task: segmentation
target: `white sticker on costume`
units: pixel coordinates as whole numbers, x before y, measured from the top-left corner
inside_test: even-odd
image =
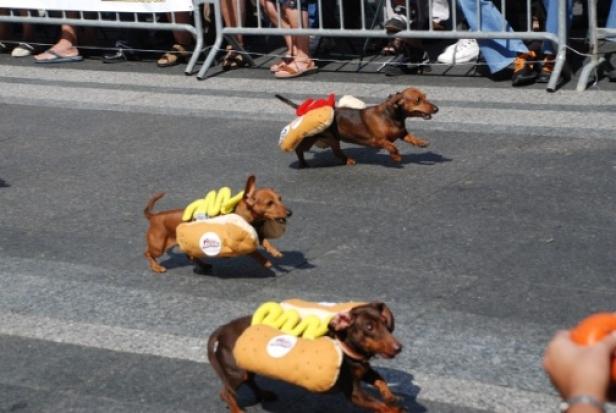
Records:
[[[211,232],[207,232],[201,236],[199,243],[200,248],[204,252],[206,256],[214,257],[219,255],[222,249],[222,242],[220,238],[217,233]]]
[[[290,125],[286,125],[282,130],[280,134],[279,140],[279,144],[281,144],[288,134],[290,130],[290,126],[292,125],[288,124]]]
[[[294,336],[286,335],[282,335],[271,338],[266,347],[267,354],[273,358],[281,358],[287,355],[293,348],[296,345],[298,338]]]
[[[318,304],[322,306],[328,307],[332,307],[336,305],[336,303],[328,302],[319,302]]]

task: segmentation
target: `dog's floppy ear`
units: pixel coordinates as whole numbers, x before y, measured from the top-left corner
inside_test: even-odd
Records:
[[[395,320],[392,312],[386,304],[379,302],[380,303],[375,303],[376,307],[381,314],[381,318],[385,324],[389,332],[393,332],[395,327]]]
[[[254,203],[254,199],[256,184],[255,185],[256,179],[254,175],[250,175],[247,180],[244,192],[244,196],[243,197],[245,202],[251,207]]]
[[[344,330],[348,328],[353,324],[353,320],[349,312],[342,312],[335,315],[329,323],[329,327],[334,331],[338,332]]]
[[[402,92],[397,92],[391,95],[387,98],[393,101],[393,105],[397,107],[401,105],[404,101],[404,96]]]

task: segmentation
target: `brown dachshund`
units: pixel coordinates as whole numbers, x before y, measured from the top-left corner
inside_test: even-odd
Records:
[[[247,179],[244,195],[233,212],[242,217],[256,229],[260,243],[269,254],[276,258],[282,257],[282,253],[267,240],[266,226],[265,222],[274,221],[280,224],[286,224],[286,218],[291,216],[292,211],[283,204],[281,196],[272,188],[256,188],[255,183],[256,179],[252,175]],[[176,228],[182,221],[183,209],[173,209],[156,213],[152,212],[155,204],[165,193],[156,193],[148,202],[143,214],[149,220],[149,226],[146,235],[147,248],[144,254],[152,271],[160,273],[165,272],[166,268],[159,264],[156,260],[176,244]],[[258,250],[250,254],[262,265],[269,269],[272,265],[271,261],[263,256]],[[189,257],[195,264],[200,272],[209,268],[207,264]]]
[[[390,96],[380,104],[363,109],[341,108],[336,108],[333,124],[322,134],[304,139],[295,149],[301,167],[309,167],[304,157],[304,152],[308,150],[316,143],[328,146],[332,149],[334,155],[348,165],[353,165],[357,162],[344,154],[340,147],[340,141],[387,150],[391,159],[395,162],[401,162],[401,156],[398,149],[393,143],[396,139],[401,139],[412,145],[420,147],[428,147],[428,142],[417,137],[406,130],[405,119],[409,117],[419,117],[428,120],[439,111],[437,106],[428,101],[424,93],[414,88],[409,88]],[[275,95],[278,99],[295,108],[297,104],[279,95]]]
[[[340,391],[355,405],[373,412],[384,413],[399,413],[405,410],[398,405],[400,399],[393,394],[384,380],[369,364],[369,360],[377,354],[389,359],[396,356],[403,348],[392,334],[394,327],[394,317],[389,308],[383,303],[371,303],[354,308],[348,312],[339,314],[330,322],[328,335],[339,342],[344,354],[340,374],[334,389]],[[233,349],[238,338],[251,323],[251,316],[245,316],[220,327],[212,333],[208,341],[208,359],[223,383],[223,388],[219,396],[228,404],[231,413],[243,413],[236,400],[236,390],[242,383],[246,383],[254,393],[258,401],[268,401],[277,398],[274,394],[259,388],[254,379],[255,374],[238,367],[233,356]],[[379,392],[383,401],[371,395],[361,385],[362,381],[373,385]]]

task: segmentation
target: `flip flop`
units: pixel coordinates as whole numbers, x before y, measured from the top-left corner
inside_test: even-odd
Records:
[[[314,62],[315,61],[310,60],[310,64],[306,68],[300,69],[295,61],[289,64],[285,64],[281,67],[279,71],[275,72],[275,77],[279,79],[286,79],[299,77],[313,73],[317,72],[318,68]],[[295,63],[295,65],[292,64]]]
[[[48,59],[42,60],[34,60],[36,64],[44,64],[61,63],[78,62],[83,60],[83,57],[81,55],[71,56],[65,56],[58,53],[50,49],[45,52],[53,56],[53,57]]]

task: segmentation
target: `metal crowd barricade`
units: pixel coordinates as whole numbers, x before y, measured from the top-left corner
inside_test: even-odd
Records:
[[[97,27],[102,27],[175,31],[187,31],[195,38],[195,47],[185,70],[185,74],[192,74],[198,58],[204,47],[204,37],[201,13],[201,7],[207,0],[193,0],[194,10],[193,8],[194,25],[189,24],[177,23],[175,19],[175,15],[172,11],[170,22],[159,22],[155,12],[150,13],[136,12],[119,12],[75,11],[78,17],[68,17],[69,10],[46,10],[42,15],[36,15],[28,8],[25,16],[16,13],[14,9],[8,9],[8,15],[0,15],[0,22],[58,25],[67,25]],[[139,17],[146,14],[151,16],[151,21],[144,21]],[[91,18],[88,16],[96,16]]]
[[[616,41],[616,28],[602,28],[598,27],[597,16],[597,0],[588,0],[588,18],[589,22],[588,33],[590,48],[589,48],[591,56],[589,62],[585,64],[578,80],[577,91],[585,91],[588,85],[593,71],[607,62],[604,56],[600,55],[599,46],[600,40],[604,40],[609,37],[614,37]]]
[[[239,25],[232,27],[224,27],[221,12],[221,0],[207,0],[214,4],[214,17],[217,35],[214,44],[197,76],[200,80],[204,78],[222,44],[224,38],[237,47],[233,39],[233,35],[294,35],[365,38],[392,38],[396,37],[418,39],[503,39],[546,40],[551,41],[555,44],[557,52],[555,67],[547,87],[548,92],[556,90],[558,81],[565,61],[567,40],[566,7],[566,0],[559,0],[559,28],[558,33],[532,31],[531,0],[526,0],[527,17],[526,15],[527,30],[516,32],[507,31],[505,5],[505,0],[493,0],[496,4],[500,3],[504,23],[501,31],[467,31],[457,30],[457,5],[462,0],[451,0],[450,5],[452,25],[453,29],[449,31],[433,30],[432,23],[433,0],[428,0],[429,6],[429,28],[425,30],[412,30],[410,26],[409,5],[410,0],[405,0],[407,15],[407,29],[392,35],[387,34],[385,29],[367,28],[366,23],[366,6],[367,0],[359,0],[359,5],[361,17],[361,29],[345,29],[344,12],[343,0],[297,0],[299,10],[302,4],[309,1],[317,3],[318,15],[318,28],[290,28],[286,29],[281,26],[280,15],[281,8],[278,2],[274,0],[278,13],[278,21],[273,23],[274,27],[264,27],[262,23],[263,10],[259,0],[256,1],[257,27],[245,27],[240,20]],[[340,28],[324,28],[322,3],[327,1],[337,1]],[[481,28],[481,2],[487,0],[476,0],[478,27]],[[241,2],[246,0],[230,0],[237,2],[238,8]],[[299,16],[297,27],[301,26]]]

